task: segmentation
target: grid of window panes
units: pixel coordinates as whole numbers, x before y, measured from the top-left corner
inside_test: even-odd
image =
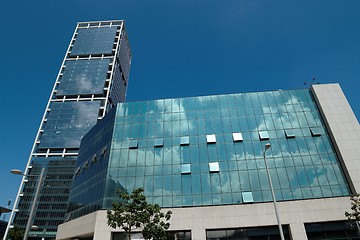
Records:
[[[120,27],[116,26],[111,27],[107,25],[106,27],[96,28],[98,27],[90,28],[80,28],[78,29],[75,42],[72,48],[70,56],[92,55],[101,54],[112,54],[113,50],[114,43],[117,30]]]
[[[122,72],[122,66],[117,62],[116,62],[114,67],[113,76],[113,81],[111,86],[110,97],[112,103],[124,102],[126,97],[127,83],[128,82],[124,79],[124,75]]]
[[[242,203],[244,194],[255,202],[272,201],[263,156],[265,144],[271,142],[271,147],[266,154],[277,200],[306,199],[349,195],[349,188],[315,103],[309,90],[296,90],[292,91],[275,91],[159,100],[123,103],[118,105],[108,176],[130,191],[136,187],[144,187],[146,195],[150,201],[166,207],[234,204]],[[189,144],[181,145],[181,138],[189,136]],[[111,207],[111,202],[115,199],[108,196],[105,207]],[[233,133],[241,133],[241,140],[234,141]],[[138,140],[136,148],[128,146],[132,140]],[[190,171],[186,168],[186,173],[182,172],[184,164],[190,164]],[[313,136],[312,131],[321,133]],[[162,145],[157,144],[162,141]]]
[[[107,180],[107,186],[109,186],[113,189],[119,189],[123,190],[124,188],[116,184],[116,182],[112,181],[110,176],[106,179],[107,168],[109,160],[110,146],[114,125],[115,109],[113,109],[86,134],[82,139],[78,158],[76,165],[75,175],[73,179],[67,210],[68,215],[66,220],[70,220],[89,213],[93,212],[102,208],[102,203],[105,190],[105,183]],[[112,197],[116,197],[116,192],[114,192]]]
[[[51,110],[48,114],[46,123],[43,127],[43,132],[39,138],[40,142],[38,146],[39,149],[44,148],[79,148],[81,138],[96,124],[101,101],[97,100],[98,101],[78,101],[56,102],[52,102],[50,106]]]
[[[95,94],[102,95],[104,91],[105,78],[107,78],[107,74],[109,70],[110,59],[93,59],[91,60],[69,60],[65,62],[65,68],[63,72],[63,75],[59,77],[60,84],[58,90],[57,88],[56,96],[73,95],[91,94]]]
[[[120,48],[118,53],[118,57],[120,62],[121,68],[125,81],[128,82],[129,77],[131,60],[132,56],[129,43],[128,38],[126,31],[122,31],[120,43]]]
[[[25,228],[28,220],[30,208],[34,200],[35,191],[38,181],[38,176],[41,172],[42,167],[46,167],[44,184],[39,196],[36,212],[36,217],[34,223],[37,227],[36,231],[45,232],[48,234],[56,234],[56,228],[50,226],[56,226],[62,223],[66,212],[66,208],[68,199],[68,195],[73,175],[73,171],[76,161],[76,156],[68,156],[64,157],[56,156],[36,156],[32,158],[32,167],[29,172],[30,175],[36,175],[28,177],[28,182],[18,205],[19,211],[13,223],[19,226]],[[30,234],[35,234],[33,230]]]

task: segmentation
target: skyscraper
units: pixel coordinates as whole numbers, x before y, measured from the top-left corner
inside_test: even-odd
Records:
[[[32,175],[38,175],[43,167],[45,167],[45,181],[41,191],[33,224],[38,227],[29,234],[41,238],[51,238],[55,237],[58,225],[64,221],[68,198],[81,138],[116,104],[125,100],[131,61],[131,53],[124,21],[114,21],[88,22],[78,23],[66,53],[48,102],[25,169],[25,174],[30,175],[23,177],[14,205],[7,230],[14,225],[25,227],[29,217],[29,209],[34,196],[35,189],[38,178]]]

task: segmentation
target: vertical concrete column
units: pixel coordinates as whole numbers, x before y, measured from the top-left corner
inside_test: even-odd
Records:
[[[352,193],[360,193],[360,173],[359,175],[360,167],[359,161],[360,151],[360,125],[339,85],[340,84],[321,84],[319,85],[313,85],[311,89],[314,95],[315,100],[319,106],[326,125],[328,129],[336,151],[338,155],[351,189]]]
[[[191,232],[191,238],[195,240],[206,240],[206,230],[204,229],[200,229],[194,228],[196,229],[192,229]]]
[[[102,240],[106,239],[107,240],[111,240],[111,231],[95,231],[94,233],[93,240]]]
[[[295,240],[306,240],[308,239],[306,233],[304,224],[302,222],[299,222],[295,223],[291,223],[290,226],[290,231],[292,238],[290,239]]]

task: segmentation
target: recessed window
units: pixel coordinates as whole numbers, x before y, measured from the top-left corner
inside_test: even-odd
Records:
[[[253,197],[253,196],[252,192],[243,192],[242,194],[243,202],[246,203],[250,203],[254,202]]]
[[[238,132],[232,134],[233,136],[233,140],[234,142],[243,141],[243,138],[242,133]]]
[[[268,140],[269,139],[269,135],[267,131],[259,131],[259,136],[260,140]]]
[[[216,143],[216,135],[214,134],[210,134],[212,135],[206,135],[207,143]]]
[[[210,172],[219,172],[219,163],[217,162],[210,162],[209,164],[209,168]]]
[[[318,128],[310,128],[310,129],[312,136],[321,136],[322,132],[322,129],[317,127]]]
[[[295,138],[295,132],[292,130],[288,129],[283,131],[285,131],[285,134],[286,138]]]
[[[189,145],[190,143],[190,141],[189,136],[184,136],[180,138],[180,145]]]
[[[190,174],[191,172],[191,168],[190,164],[182,164],[181,167],[181,174]]]
[[[138,148],[138,140],[133,140],[135,139],[131,140],[129,145],[129,149],[134,149]]]
[[[101,156],[105,156],[107,152],[107,150],[106,146],[102,148],[101,152]]]
[[[164,143],[163,144],[163,139],[161,138],[157,138],[159,139],[155,139],[154,142],[154,147],[163,147]]]

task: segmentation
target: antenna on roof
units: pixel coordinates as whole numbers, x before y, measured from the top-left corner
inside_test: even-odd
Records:
[[[304,85],[308,85],[312,86],[313,85],[320,84],[320,82],[316,82],[316,77],[313,77],[311,82],[304,82]]]

